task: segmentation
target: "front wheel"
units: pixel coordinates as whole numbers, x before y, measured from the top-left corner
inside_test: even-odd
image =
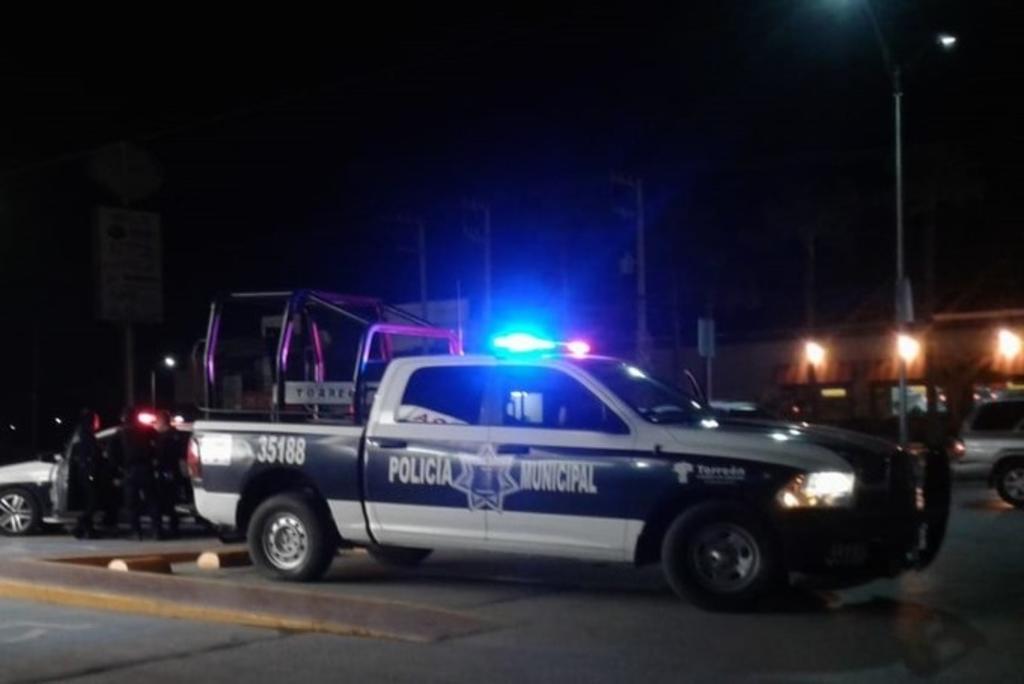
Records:
[[[320,578],[328,568],[337,550],[337,545],[327,525],[316,512],[306,497],[296,494],[283,494],[266,499],[254,512],[247,535],[250,554],[256,564],[264,573],[273,577],[293,581],[311,581]]]
[[[34,533],[41,525],[42,512],[39,504],[33,494],[21,488],[0,489],[0,535],[9,536],[22,536]]]
[[[1000,467],[995,477],[996,487],[1001,498],[1008,503],[1018,508],[1024,508],[1024,460],[1014,460]]]
[[[680,514],[666,531],[662,546],[662,562],[667,581],[677,594],[704,608],[719,610],[734,610],[748,607],[776,587],[781,576],[778,554],[770,534],[756,518],[740,507],[727,504],[710,503],[697,506]]]
[[[432,549],[423,549],[403,547],[373,545],[367,548],[368,553],[375,559],[384,564],[402,567],[413,567],[419,565],[432,553]]]

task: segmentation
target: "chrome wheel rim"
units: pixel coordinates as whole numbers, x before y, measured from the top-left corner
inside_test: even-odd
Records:
[[[0,496],[0,529],[11,534],[21,534],[28,530],[31,525],[33,517],[33,506],[24,495],[13,492]]]
[[[740,591],[749,585],[759,573],[762,561],[758,544],[750,533],[742,527],[731,523],[714,523],[703,528],[696,534],[691,545],[692,562],[698,581],[707,588],[718,593],[730,593]]]
[[[263,542],[263,548],[266,556],[275,567],[284,570],[293,570],[301,566],[305,561],[309,551],[308,535],[305,526],[299,518],[291,513],[284,512],[276,515],[269,520],[264,529]]]
[[[1004,489],[1009,496],[1016,500],[1024,500],[1024,467],[1015,467],[1010,469],[1004,474],[1003,481]]]

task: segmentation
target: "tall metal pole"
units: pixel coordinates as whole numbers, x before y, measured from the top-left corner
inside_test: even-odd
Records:
[[[894,147],[896,223],[896,271],[895,300],[896,320],[898,335],[906,331],[906,324],[913,320],[912,303],[910,284],[905,275],[904,262],[904,231],[902,137],[902,97],[901,70],[886,39],[872,5],[869,0],[864,5],[883,58],[887,72],[891,79],[894,102]],[[906,444],[909,436],[907,416],[907,405],[908,399],[906,362],[900,354],[898,360],[898,395],[899,439],[901,444]]]
[[[125,321],[123,325],[124,369],[124,387],[126,406],[132,406],[135,401],[135,380],[134,369],[135,348],[134,331],[131,322]]]
[[[427,267],[425,227],[423,220],[416,220],[418,235],[419,283],[420,289],[421,311],[421,316],[424,320],[428,319]]]
[[[912,312],[909,286],[905,279],[904,250],[904,217],[902,139],[902,92],[900,71],[897,66],[893,71],[894,122],[895,144],[894,163],[895,169],[896,219],[896,304],[897,327],[900,334],[905,332],[906,326],[912,319]],[[901,354],[898,361],[899,375],[899,440],[901,444],[907,444],[909,437],[907,406],[908,402],[907,371],[907,363]]]
[[[641,179],[635,179],[634,184],[636,196],[636,247],[637,251],[636,286],[637,314],[636,345],[637,358],[639,362],[644,363],[648,362],[648,336],[646,290],[646,265],[645,224],[643,182]]]
[[[483,232],[484,266],[484,331],[490,331],[492,309],[492,266],[491,233],[491,218],[489,205],[484,204],[480,206],[483,213]]]

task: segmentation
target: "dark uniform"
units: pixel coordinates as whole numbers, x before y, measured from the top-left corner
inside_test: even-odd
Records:
[[[159,501],[156,488],[156,481],[152,445],[152,432],[137,425],[132,420],[123,422],[118,438],[124,475],[124,503],[127,509],[133,533],[138,536],[142,536],[141,518],[144,510],[150,519],[154,537],[159,538],[163,536]]]
[[[156,469],[156,488],[161,515],[168,517],[169,533],[172,537],[178,535],[179,521],[175,506],[179,497],[179,491],[182,485],[182,463],[185,456],[181,434],[169,424],[169,416],[159,416],[153,443],[154,462]]]
[[[102,468],[100,448],[94,435],[95,415],[90,411],[85,411],[82,415],[74,433],[68,443],[67,456],[70,470],[69,479],[81,496],[82,509],[73,532],[76,537],[87,538],[94,536],[93,518],[99,504],[101,483]]]

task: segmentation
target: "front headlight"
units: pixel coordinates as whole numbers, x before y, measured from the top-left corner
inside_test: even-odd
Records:
[[[776,499],[780,506],[787,509],[800,508],[824,508],[847,507],[852,504],[855,479],[853,474],[834,471],[821,471],[797,475],[778,492]]]

